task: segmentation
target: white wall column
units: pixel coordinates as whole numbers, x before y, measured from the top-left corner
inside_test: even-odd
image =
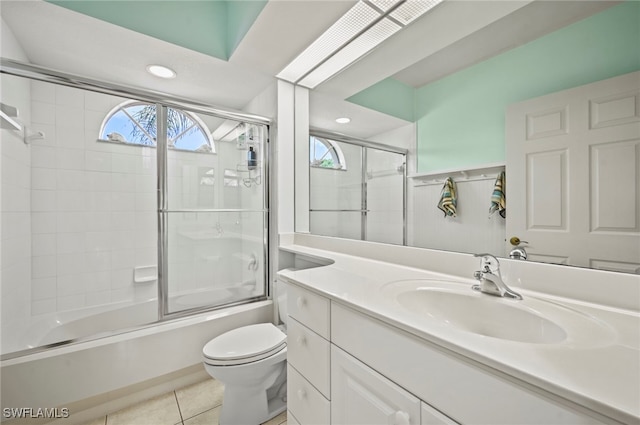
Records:
[[[295,232],[309,233],[309,208],[310,204],[309,197],[309,182],[310,178],[309,169],[309,91],[306,87],[295,86],[295,117],[294,121],[295,129],[295,186],[294,190],[295,196]]]
[[[294,190],[295,169],[294,165],[295,125],[295,85],[284,81],[278,81],[277,86],[277,145],[275,154],[277,167],[276,179],[277,201],[276,205],[278,233],[294,233],[295,219],[295,195]]]

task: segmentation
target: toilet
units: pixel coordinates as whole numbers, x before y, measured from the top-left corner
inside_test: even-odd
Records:
[[[220,425],[256,425],[266,421],[286,410],[286,357],[287,349],[285,329],[287,316],[286,307],[286,297],[283,284],[278,284],[275,289],[280,318],[285,325],[276,326],[271,323],[261,323],[237,328],[220,335],[207,343],[203,348],[204,366],[208,374],[224,384],[224,397],[219,421]]]

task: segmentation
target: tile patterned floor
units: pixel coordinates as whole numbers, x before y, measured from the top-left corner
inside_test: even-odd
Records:
[[[217,425],[223,396],[223,387],[221,383],[213,379],[207,380],[182,388],[110,414],[88,423],[85,425]],[[286,425],[287,421],[286,411],[278,416],[262,425]]]

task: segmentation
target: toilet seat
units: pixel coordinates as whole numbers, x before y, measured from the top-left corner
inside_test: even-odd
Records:
[[[203,353],[206,363],[213,366],[231,366],[240,365],[253,362],[267,358],[285,349],[286,347],[286,335],[279,329],[271,323],[263,323],[259,324],[246,326],[229,331],[213,339],[206,344],[203,349]]]

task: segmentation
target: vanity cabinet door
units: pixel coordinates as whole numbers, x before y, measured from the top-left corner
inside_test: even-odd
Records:
[[[300,425],[296,418],[293,415],[289,409],[287,412],[287,419],[286,423],[289,425]]]
[[[421,421],[420,416],[420,400],[383,376],[335,346],[331,346],[331,391],[332,395],[331,410],[331,425],[347,424],[352,425],[419,425]]]

